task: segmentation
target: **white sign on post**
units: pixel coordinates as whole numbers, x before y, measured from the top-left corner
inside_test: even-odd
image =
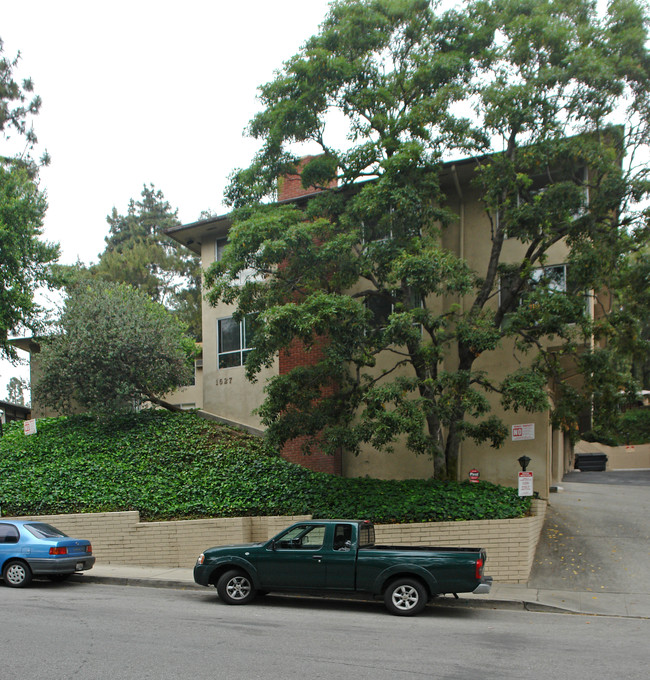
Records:
[[[24,420],[24,434],[29,435],[36,434],[37,432],[36,422],[35,418],[30,420]]]
[[[533,472],[522,471],[518,473],[518,494],[520,497],[533,495]]]
[[[535,440],[535,426],[533,422],[528,424],[524,424],[512,425],[512,441],[518,441]]]

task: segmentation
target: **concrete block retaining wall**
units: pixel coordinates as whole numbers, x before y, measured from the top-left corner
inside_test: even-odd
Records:
[[[546,501],[533,499],[533,516],[518,519],[428,523],[416,524],[380,525],[376,526],[376,544],[427,545],[446,547],[481,547],[487,550],[487,560],[485,572],[499,582],[516,583],[524,583],[528,581],[546,512]]]
[[[309,516],[248,517],[155,522],[140,522],[139,512],[127,512],[59,515],[32,517],[52,524],[71,536],[90,539],[98,563],[146,566],[192,567],[201,551],[211,546],[263,541],[273,536],[293,522],[309,519]],[[376,539],[379,544],[485,547],[488,555],[486,572],[501,582],[526,582],[530,572],[546,509],[545,501],[534,500],[534,516],[521,519],[388,525],[376,525]]]

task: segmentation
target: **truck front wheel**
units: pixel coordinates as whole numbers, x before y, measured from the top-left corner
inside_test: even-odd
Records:
[[[399,578],[391,582],[386,589],[384,596],[384,603],[389,612],[395,615],[402,616],[410,616],[415,615],[422,611],[426,605],[427,599],[427,593],[425,588],[419,580],[411,578]]]
[[[221,575],[216,584],[216,587],[219,597],[224,603],[234,605],[246,604],[253,600],[255,596],[255,590],[251,581],[247,574],[240,570],[230,570]]]

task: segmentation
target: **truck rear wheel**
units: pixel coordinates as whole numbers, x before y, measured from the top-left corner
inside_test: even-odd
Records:
[[[221,575],[217,582],[216,587],[219,597],[225,604],[237,605],[246,604],[253,600],[255,596],[255,589],[250,579],[246,573],[240,570],[230,570]]]
[[[389,612],[395,615],[402,616],[412,616],[421,612],[426,605],[428,599],[426,590],[422,583],[417,579],[404,577],[405,578],[399,578],[391,582],[386,589],[384,596],[384,603]]]

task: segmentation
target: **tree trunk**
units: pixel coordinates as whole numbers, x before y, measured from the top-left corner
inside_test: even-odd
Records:
[[[147,398],[150,402],[167,410],[174,412],[181,412],[183,409],[179,406],[165,401],[151,394],[147,394]]]

